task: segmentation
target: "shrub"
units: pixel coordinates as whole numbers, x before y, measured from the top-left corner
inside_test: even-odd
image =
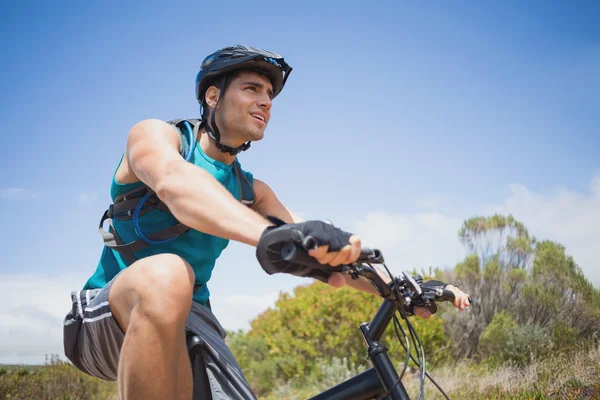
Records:
[[[520,366],[524,366],[534,360],[539,359],[546,355],[553,347],[552,334],[549,329],[533,324],[519,326],[515,321],[507,312],[503,311],[495,316],[493,320],[480,337],[479,344],[482,355],[486,356],[492,365],[498,365],[506,362],[510,362]]]

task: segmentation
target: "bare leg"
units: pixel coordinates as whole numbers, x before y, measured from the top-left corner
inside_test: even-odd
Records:
[[[118,383],[120,395],[122,400],[183,399],[188,400],[192,398],[192,374],[185,341],[185,321],[191,306],[194,274],[188,263],[176,255],[162,254],[140,260],[130,266],[115,281],[109,295],[109,301],[114,317],[125,332],[125,337],[121,351],[118,375]]]

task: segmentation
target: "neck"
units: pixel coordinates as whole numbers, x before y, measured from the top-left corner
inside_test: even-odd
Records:
[[[199,139],[200,145],[202,149],[206,155],[213,159],[224,163],[228,165],[231,165],[235,159],[236,156],[232,155],[228,153],[224,153],[216,147],[215,140],[211,139],[204,128],[199,131]],[[230,146],[235,147],[242,145],[243,143],[236,144],[224,143],[222,139],[221,142],[222,144]]]

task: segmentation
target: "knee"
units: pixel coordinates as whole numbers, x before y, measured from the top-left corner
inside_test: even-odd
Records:
[[[137,276],[138,280],[136,292],[138,296],[137,304],[147,316],[154,316],[159,320],[165,322],[186,317],[191,306],[195,276],[190,265],[180,257],[172,254],[160,254],[152,257],[139,268]]]

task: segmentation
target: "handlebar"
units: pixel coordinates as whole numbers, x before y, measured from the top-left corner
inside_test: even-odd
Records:
[[[389,283],[385,282],[375,268],[367,264],[384,264],[384,258],[381,250],[363,247],[357,260],[353,263],[336,267],[324,266],[319,263],[306,252],[316,246],[316,241],[310,236],[305,236],[301,243],[289,242],[282,246],[280,255],[282,259],[291,263],[300,263],[306,265],[314,264],[316,268],[327,268],[334,272],[349,274],[355,279],[362,277],[367,279],[377,290],[383,298],[394,301],[400,301],[407,309],[407,314],[412,315],[412,305],[433,309],[436,307],[432,303],[439,301],[453,302],[456,298],[452,291],[439,287],[422,286],[423,282],[421,277],[417,275],[416,279],[403,272],[402,278],[398,277]]]

